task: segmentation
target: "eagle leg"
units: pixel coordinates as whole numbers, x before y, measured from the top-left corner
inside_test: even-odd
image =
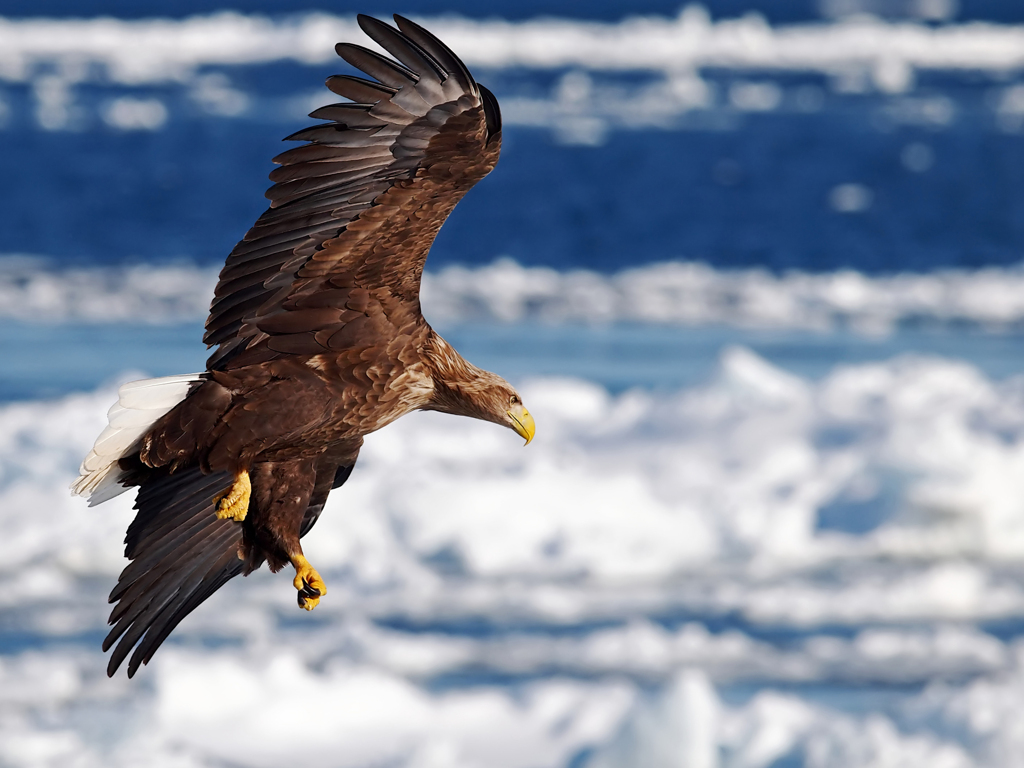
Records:
[[[298,592],[298,606],[310,612],[318,605],[320,598],[326,594],[326,586],[320,575],[305,558],[302,554],[291,555],[290,560],[296,570],[296,575],[293,583]]]
[[[238,522],[244,521],[248,511],[251,494],[251,484],[249,474],[245,469],[236,475],[234,483],[227,492],[214,497],[213,501],[217,506],[215,515],[219,519],[232,519]]]

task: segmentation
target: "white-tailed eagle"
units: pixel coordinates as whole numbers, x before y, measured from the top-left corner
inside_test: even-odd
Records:
[[[267,196],[272,204],[228,256],[214,295],[204,339],[214,350],[204,373],[135,382],[123,386],[107,427],[85,460],[72,490],[96,504],[137,485],[136,516],[125,535],[128,563],[110,597],[113,607],[104,651],[116,644],[107,669],[111,675],[131,652],[129,677],[150,658],[177,624],[224,583],[267,562],[274,572],[291,563],[300,607],[313,609],[327,590],[321,577],[303,556],[300,540],[314,526],[330,492],[349,478],[365,436],[413,410],[434,410],[486,420],[511,428],[530,442],[535,423],[514,389],[500,377],[469,364],[431,328],[421,314],[419,294],[423,266],[437,231],[463,195],[492,170],[500,154],[501,120],[497,102],[444,43],[413,22],[396,15],[397,28],[361,15],[358,25],[396,60],[353,44],[339,43],[337,54],[373,79],[341,75],[327,79],[327,88],[349,101],[322,107],[310,115],[325,122],[287,137],[305,143],[278,156]]]

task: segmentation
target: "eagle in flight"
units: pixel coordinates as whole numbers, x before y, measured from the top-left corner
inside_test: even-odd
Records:
[[[502,125],[497,101],[444,43],[410,20],[395,15],[396,27],[359,15],[361,29],[395,59],[347,42],[336,45],[338,55],[372,79],[343,75],[327,78],[327,88],[349,101],[319,108],[310,117],[326,121],[287,137],[304,143],[275,157],[269,208],[226,258],[206,322],[204,342],[215,348],[203,373],[126,383],[72,490],[97,504],[137,485],[136,515],[125,536],[127,564],[110,596],[112,628],[103,645],[105,652],[116,644],[107,668],[111,676],[134,648],[127,670],[132,677],[183,618],[231,578],[254,571],[266,560],[272,572],[293,565],[299,606],[311,611],[326,593],[325,582],[303,555],[300,539],[314,527],[331,490],[344,484],[353,468],[365,436],[417,408],[473,417],[509,427],[530,442],[535,424],[514,388],[500,377],[469,364],[428,325],[421,313],[419,293],[424,262],[435,235],[456,204],[498,162]]]

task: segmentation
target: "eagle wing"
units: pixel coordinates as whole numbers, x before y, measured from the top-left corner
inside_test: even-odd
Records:
[[[299,131],[288,138],[308,143],[278,155],[267,195],[272,204],[229,255],[219,279],[203,339],[210,346],[219,345],[208,361],[209,370],[253,364],[288,355],[312,355],[374,344],[395,334],[402,323],[422,322],[418,297],[423,265],[437,231],[461,197],[494,167],[500,150],[500,114],[494,95],[477,84],[464,65],[445,44],[415,23],[396,15],[398,29],[366,16],[359,16],[360,27],[398,61],[345,42],[335,46],[340,56],[375,80],[339,75],[328,78],[327,87],[352,102],[328,105],[310,114],[329,122]]]
[[[127,675],[132,678],[141,664],[147,664],[164,640],[183,619],[229,580],[258,566],[260,562],[246,563],[239,559],[239,546],[242,542],[244,526],[214,516],[214,497],[229,488],[233,479],[225,473],[203,474],[197,465],[176,473],[157,470],[142,485],[135,504],[137,515],[127,531],[125,555],[131,562],[122,572],[109,600],[117,603],[109,619],[112,628],[103,643],[104,652],[114,647],[106,672],[111,677],[131,652]],[[359,444],[353,446],[354,452],[339,464],[326,457],[317,465],[315,486],[301,523],[300,538],[305,536],[317,522],[331,490],[340,487],[350,476],[358,454]]]

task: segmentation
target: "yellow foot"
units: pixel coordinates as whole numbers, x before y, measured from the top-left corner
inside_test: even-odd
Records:
[[[216,496],[213,500],[216,505],[216,518],[221,519],[232,519],[239,522],[245,521],[248,509],[251,493],[251,485],[248,472],[243,470],[236,477],[234,484],[226,493]]]
[[[295,555],[290,559],[296,570],[296,576],[293,583],[298,592],[298,606],[310,612],[318,605],[320,598],[326,594],[326,585],[318,573],[302,555]]]

